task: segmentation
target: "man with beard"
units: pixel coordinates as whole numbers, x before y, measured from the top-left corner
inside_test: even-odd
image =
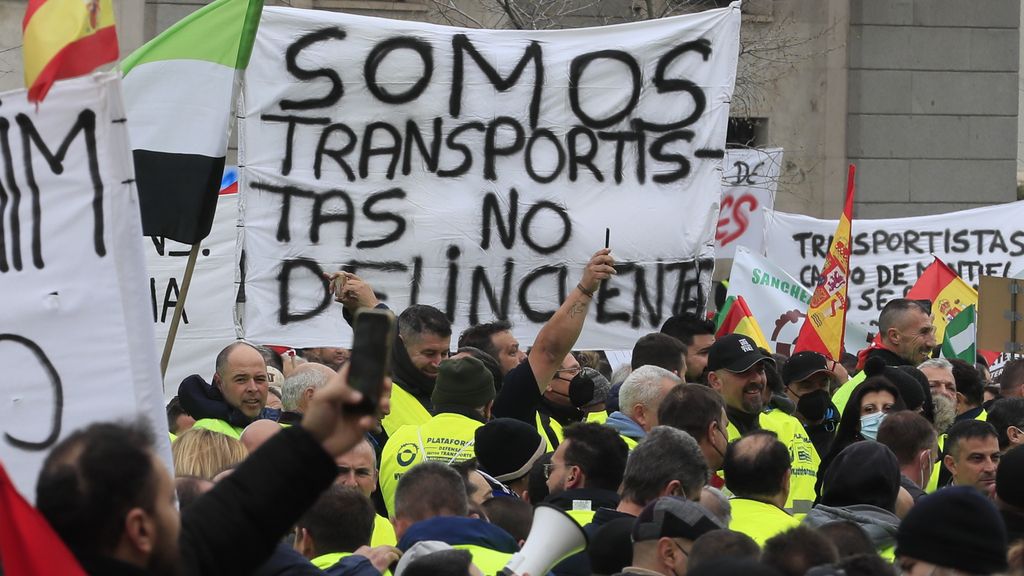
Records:
[[[713,322],[702,319],[693,313],[684,313],[668,318],[662,326],[660,331],[681,341],[686,347],[686,370],[685,381],[693,383],[707,383],[707,368],[709,351],[711,346],[715,341],[715,327]]]
[[[176,576],[180,574],[238,576],[251,573],[271,554],[279,540],[338,475],[334,458],[356,446],[372,423],[372,416],[352,415],[347,408],[361,401],[361,395],[347,386],[347,371],[343,371],[316,395],[300,426],[289,427],[270,439],[231,474],[193,502],[180,517],[175,506],[174,482],[153,449],[153,438],[147,424],[98,423],[75,432],[57,445],[45,460],[36,485],[36,506],[89,574],[107,576],[145,574]]]
[[[820,457],[805,432],[802,424],[795,418],[777,409],[765,410],[766,368],[774,369],[774,359],[760,351],[752,339],[741,334],[731,334],[716,341],[711,347],[708,360],[708,380],[711,388],[720,393],[725,403],[729,422],[728,435],[730,442],[751,430],[764,429],[774,432],[778,438],[787,448],[791,457],[792,476],[790,490],[786,503],[785,510],[800,518],[809,511],[815,499],[814,489]]]
[[[857,367],[862,369],[870,357],[880,357],[889,366],[917,365],[928,359],[936,346],[935,329],[930,313],[930,302],[900,298],[889,301],[883,308],[879,315],[878,324],[879,332],[877,337],[870,347],[860,352]],[[863,369],[859,374],[842,385],[833,395],[833,402],[841,414],[854,388],[866,379]]]
[[[628,456],[628,449],[625,443],[615,431],[603,425],[594,423],[579,423],[566,427],[564,440],[553,453],[550,463],[543,466],[549,493],[546,502],[566,511],[581,527],[590,524],[599,508],[616,508],[619,503],[618,490],[622,482]]]

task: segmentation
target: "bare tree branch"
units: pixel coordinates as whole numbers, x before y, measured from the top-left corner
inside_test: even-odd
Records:
[[[430,0],[438,14],[447,24],[456,26],[465,27],[484,28],[485,26],[478,20],[470,15],[455,4],[454,0]]]

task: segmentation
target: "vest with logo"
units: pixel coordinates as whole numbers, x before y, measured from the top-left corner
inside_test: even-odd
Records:
[[[435,416],[420,426],[403,426],[391,434],[382,452],[379,479],[381,494],[390,516],[394,516],[394,497],[398,482],[402,475],[417,463],[427,460],[453,464],[465,461],[475,457],[474,443],[476,429],[482,426],[481,422],[469,417],[452,413],[443,413]]]

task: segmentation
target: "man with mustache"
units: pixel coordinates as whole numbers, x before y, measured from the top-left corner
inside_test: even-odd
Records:
[[[730,334],[716,341],[710,348],[708,362],[708,380],[710,387],[720,393],[725,403],[729,422],[728,435],[730,442],[751,430],[764,429],[773,431],[790,452],[792,470],[791,485],[785,508],[789,512],[800,518],[809,511],[815,499],[814,487],[820,458],[799,420],[776,409],[765,409],[766,370],[775,370],[774,358],[761,352],[751,338],[738,334]]]
[[[959,486],[972,486],[978,489],[989,498],[993,498],[996,485],[996,475],[1000,459],[1000,451],[997,432],[993,426],[986,422],[971,419],[957,422],[949,429],[945,446],[949,452],[944,456],[943,463],[952,476],[950,485]]]

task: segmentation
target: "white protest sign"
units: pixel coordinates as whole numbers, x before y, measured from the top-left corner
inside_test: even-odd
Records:
[[[771,345],[774,352],[785,355],[791,355],[810,302],[811,292],[780,266],[769,260],[753,253],[744,247],[737,247],[729,279],[728,296],[742,295]],[[847,328],[846,341],[859,343],[867,337],[864,328],[858,325]],[[854,354],[858,348],[847,346],[847,350]]]
[[[721,208],[717,227],[715,257],[719,259],[733,258],[737,247],[744,246],[756,254],[764,254],[764,213],[773,209],[783,153],[782,149],[727,149],[723,167]]]
[[[149,311],[138,204],[118,74],[100,74],[57,83],[39,106],[27,102],[24,89],[0,95],[0,173],[6,175],[0,184],[0,335],[0,364],[6,371],[0,385],[0,457],[21,493],[31,498],[39,468],[49,449],[67,434],[92,422],[132,418],[139,413],[152,421],[160,450],[169,458],[167,429]]]
[[[1012,277],[1024,268],[1024,231],[1020,224],[1024,219],[1024,202],[1014,202],[987,207],[930,216],[874,220],[854,219],[852,223],[852,248],[846,345],[847,350],[855,351],[867,345],[854,334],[875,333],[879,311],[891,299],[901,297],[912,287],[921,272],[933,261],[932,254],[943,260],[969,284],[977,285],[980,275]],[[766,220],[766,258],[779,265],[806,287],[813,287],[837,224],[837,220],[823,220],[775,211]]]
[[[232,167],[225,172],[234,177],[236,184],[222,187],[210,235],[203,239],[186,300],[182,317],[164,379],[164,394],[167,399],[175,396],[180,382],[190,374],[198,374],[209,380],[213,375],[216,357],[220,350],[237,339],[234,321],[235,295],[235,249],[237,241],[237,168]],[[191,246],[162,238],[143,237],[149,280],[149,297],[158,358],[162,354],[183,278]]]
[[[242,190],[244,333],[249,340],[304,346],[345,344],[349,334],[321,279],[321,271],[350,270],[365,278],[398,311],[413,303],[435,305],[452,318],[456,334],[470,324],[504,317],[516,324],[516,336],[528,343],[577,282],[587,261],[604,243],[607,227],[620,272],[597,292],[579,348],[622,349],[676,312],[703,310],[709,294],[726,127],[738,53],[739,5],[692,15],[598,28],[550,31],[478,30],[283,8],[265,8],[252,58],[245,74],[239,140]]]

